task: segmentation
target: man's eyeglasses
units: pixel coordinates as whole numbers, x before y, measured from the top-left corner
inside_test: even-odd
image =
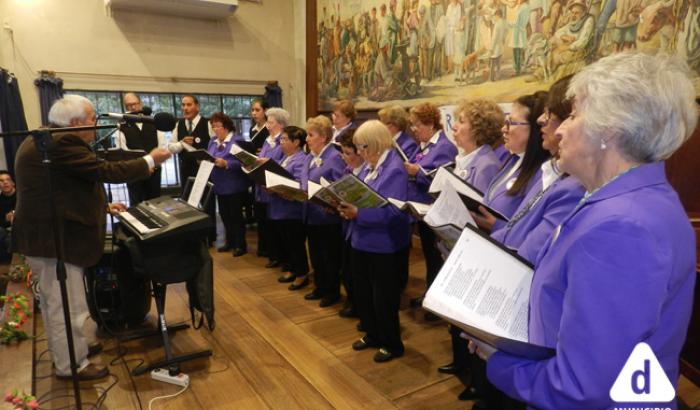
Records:
[[[509,117],[506,117],[504,124],[505,124],[506,130],[509,130],[512,126],[525,125],[530,125],[530,123],[528,122],[520,122],[511,120]]]

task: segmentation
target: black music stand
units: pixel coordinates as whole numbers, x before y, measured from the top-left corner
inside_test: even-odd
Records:
[[[204,269],[214,269],[205,241],[210,224],[200,231],[188,234],[186,238],[158,241],[151,243],[141,243],[134,237],[130,237],[123,242],[131,256],[135,273],[145,279],[150,281],[153,296],[155,300],[158,318],[156,330],[141,332],[122,338],[123,341],[153,336],[160,334],[164,345],[165,356],[163,360],[142,365],[132,370],[132,375],[140,375],[152,370],[160,368],[168,369],[170,375],[174,376],[180,373],[179,363],[212,355],[212,350],[208,349],[180,355],[173,355],[169,333],[191,327],[185,323],[168,327],[165,318],[165,306],[166,290],[168,284],[190,281],[202,274]],[[206,195],[203,205],[205,207],[211,195]],[[212,192],[213,184],[208,183],[208,190]]]

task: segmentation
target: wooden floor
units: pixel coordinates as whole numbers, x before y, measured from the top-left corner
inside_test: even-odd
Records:
[[[214,253],[216,328],[213,332],[190,329],[176,333],[172,339],[176,353],[203,348],[213,348],[212,358],[182,364],[182,370],[190,376],[191,386],[179,396],[153,402],[153,409],[355,409],[359,408],[378,409],[394,408],[411,409],[462,409],[471,407],[471,402],[460,402],[455,398],[463,389],[462,383],[454,377],[437,373],[436,368],[451,361],[451,348],[445,322],[425,323],[422,311],[408,308],[408,299],[418,295],[424,287],[422,260],[419,247],[414,247],[411,254],[411,278],[408,289],[402,300],[401,316],[402,336],[407,351],[402,358],[383,364],[373,363],[373,349],[361,352],[352,351],[351,345],[361,334],[354,329],[358,320],[341,318],[336,314],[341,305],[323,309],[318,307],[318,301],[305,301],[302,296],[312,288],[294,292],[287,291],[287,286],[277,282],[280,271],[263,268],[265,261],[252,253],[240,258]],[[97,383],[81,383],[84,408],[96,403],[105,389],[109,389],[101,405],[102,409],[131,409],[148,408],[149,399],[177,393],[181,387],[154,381],[147,374],[129,379],[127,368],[133,369],[143,360],[156,360],[163,357],[163,351],[157,339],[124,343],[118,346],[114,338],[102,342],[107,350],[93,360],[108,366],[112,374],[108,380]],[[37,317],[38,340],[35,345],[35,392],[41,399],[41,408],[65,408],[70,402],[71,384],[52,377],[52,367],[40,321]],[[187,295],[183,285],[169,287],[165,318],[170,324],[188,320]],[[691,407],[700,408],[700,390],[682,378],[679,393]],[[126,349],[123,360],[118,358],[119,349]]]

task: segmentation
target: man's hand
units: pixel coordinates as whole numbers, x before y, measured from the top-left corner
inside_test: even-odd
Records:
[[[228,165],[226,161],[222,158],[216,158],[214,162],[215,166],[226,169]]]
[[[192,136],[185,136],[181,141],[189,145],[193,145],[194,141],[194,137]]]
[[[127,207],[122,203],[109,203],[108,206],[108,212],[113,215],[117,215],[120,212],[126,211]]]
[[[169,150],[162,148],[155,148],[148,154],[153,158],[155,165],[159,165],[171,157],[171,154]]]
[[[8,222],[12,222],[14,217],[14,210],[13,210],[9,212],[5,215],[5,220]]]

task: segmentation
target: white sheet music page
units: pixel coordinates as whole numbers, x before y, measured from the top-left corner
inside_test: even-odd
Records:
[[[188,204],[189,204],[195,207],[199,207],[200,202],[210,175],[214,167],[214,163],[209,161],[201,161],[199,166],[198,171],[189,196],[187,200]]]
[[[438,193],[445,189],[446,186],[451,186],[458,192],[479,202],[483,202],[484,199],[482,195],[472,189],[455,174],[444,168],[440,168],[436,173],[434,178],[429,188],[429,193]]]
[[[528,338],[527,324],[530,287],[533,274],[532,268],[509,254],[473,230],[465,228],[424,299],[423,306],[440,315],[482,330],[497,336],[527,342]]]
[[[429,209],[423,221],[432,226],[438,226],[452,224],[462,228],[468,223],[476,227],[475,221],[452,185],[446,183],[434,204]]]

